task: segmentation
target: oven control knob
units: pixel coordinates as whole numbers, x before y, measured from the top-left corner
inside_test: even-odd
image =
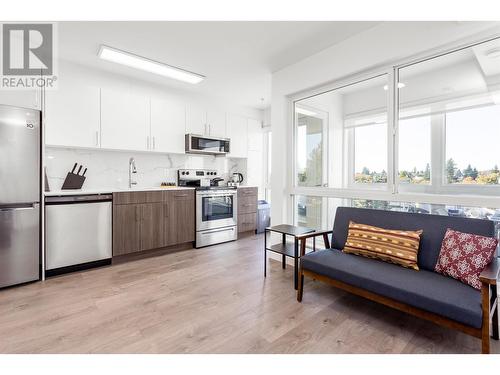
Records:
[[[189,171],[188,172],[187,170],[186,175],[189,175]]]

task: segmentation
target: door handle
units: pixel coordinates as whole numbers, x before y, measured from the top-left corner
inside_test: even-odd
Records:
[[[96,146],[99,146],[99,133],[97,130],[95,133],[95,138]]]
[[[149,151],[150,147],[150,138],[148,135],[146,141],[146,146],[148,147],[146,147]]]
[[[156,148],[155,143],[155,136],[152,137],[153,143],[153,150],[157,149]]]
[[[19,207],[12,207],[0,208],[0,212],[9,212],[25,210],[31,210],[35,208],[35,205],[31,205],[33,206]]]
[[[135,221],[138,222],[139,222],[139,215],[140,215],[139,211],[140,207],[138,206],[136,206],[135,211]]]
[[[225,228],[223,229],[215,230],[208,232],[201,232],[202,235],[206,235],[214,233],[229,231],[234,231],[234,228]]]
[[[173,196],[177,198],[182,197],[186,197],[189,195],[185,194],[177,194],[179,195],[175,195]]]
[[[168,208],[168,204],[164,204],[164,217],[167,218],[169,217]]]

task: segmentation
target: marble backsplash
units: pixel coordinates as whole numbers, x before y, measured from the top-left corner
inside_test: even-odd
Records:
[[[128,188],[128,165],[130,156],[135,158],[137,171],[133,178],[138,183],[137,187],[149,187],[158,186],[163,182],[177,182],[177,169],[213,169],[219,172],[226,182],[233,172],[241,172],[246,178],[246,159],[229,158],[220,156],[171,154],[93,150],[58,148],[47,147],[45,153],[46,171],[50,190],[60,190],[66,175],[72,168],[75,163],[82,164],[84,168],[88,168],[83,189],[118,188]]]

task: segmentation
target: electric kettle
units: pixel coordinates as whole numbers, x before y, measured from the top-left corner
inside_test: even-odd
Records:
[[[244,179],[242,174],[240,173],[233,173],[232,178],[232,182],[235,183],[240,184],[242,183]]]

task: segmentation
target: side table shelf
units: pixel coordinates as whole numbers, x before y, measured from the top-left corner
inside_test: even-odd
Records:
[[[264,277],[267,277],[267,250],[282,255],[282,268],[286,269],[286,257],[294,258],[294,284],[296,290],[298,287],[298,264],[300,256],[299,251],[299,240],[297,236],[308,233],[316,232],[314,229],[289,225],[277,225],[265,229],[264,238]],[[272,232],[279,233],[282,237],[281,243],[269,245],[267,243],[267,235]],[[293,243],[287,242],[287,236],[293,237]],[[304,238],[302,241],[306,241]]]

